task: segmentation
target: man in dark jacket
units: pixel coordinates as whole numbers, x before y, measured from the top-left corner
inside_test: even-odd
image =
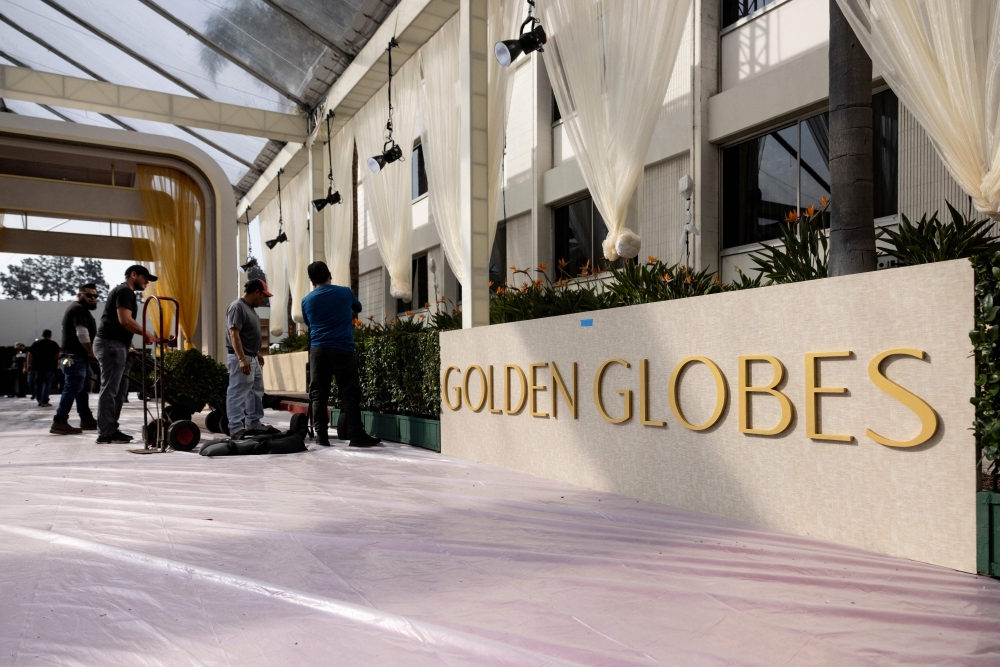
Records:
[[[42,338],[36,340],[28,349],[26,369],[28,373],[34,375],[34,396],[40,407],[50,407],[49,398],[49,393],[59,361],[60,346],[52,340],[52,331],[47,329],[42,332]]]
[[[345,415],[350,447],[369,447],[381,443],[380,439],[367,434],[363,426],[360,407],[361,393],[353,334],[355,316],[363,307],[349,287],[331,285],[332,277],[326,264],[320,260],[309,265],[307,271],[314,289],[302,299],[302,308],[305,324],[309,327],[310,345],[309,361],[310,375],[310,398],[318,445],[328,446],[329,398],[332,380],[336,377],[341,409]]]
[[[138,303],[135,292],[145,290],[149,282],[155,282],[157,277],[151,274],[145,266],[131,265],[125,272],[125,281],[110,291],[93,346],[100,365],[101,381],[97,418],[99,435],[96,443],[128,443],[134,438],[119,431],[119,417],[128,392],[127,355],[134,335],[143,335],[142,326],[135,320],[138,313]]]
[[[64,376],[63,390],[50,432],[59,435],[77,434],[85,430],[97,430],[97,423],[89,407],[89,387],[92,375],[92,363],[98,362],[92,347],[98,330],[92,313],[97,307],[98,292],[95,283],[87,283],[80,287],[76,302],[67,307],[62,322],[62,368]],[[68,425],[69,413],[75,401],[80,421],[80,428]]]

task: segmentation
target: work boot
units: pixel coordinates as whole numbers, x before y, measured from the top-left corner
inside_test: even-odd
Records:
[[[92,418],[88,420],[86,419],[81,419],[80,425],[79,429],[85,430],[94,431],[98,429],[97,423],[95,419]]]
[[[82,429],[70,426],[68,423],[53,423],[50,429],[50,434],[63,435],[73,435],[82,433]]]
[[[230,435],[230,441],[234,441],[242,439],[247,433],[247,429],[241,429],[236,432]]]
[[[318,445],[325,447],[331,446],[329,440],[328,433],[324,432],[317,432],[316,437],[316,441]]]
[[[350,447],[371,447],[380,444],[381,442],[380,438],[369,435],[363,431],[360,435],[353,437],[350,442]]]

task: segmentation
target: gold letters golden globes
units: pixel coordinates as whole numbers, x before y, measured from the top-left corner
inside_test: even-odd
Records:
[[[562,370],[552,361],[529,364],[527,373],[517,364],[504,364],[503,369],[503,411],[496,406],[494,367],[469,366],[464,372],[456,365],[443,370],[442,397],[445,406],[454,411],[465,407],[474,412],[513,415],[521,413],[527,404],[531,416],[544,419],[579,418],[578,365],[573,361],[569,374],[570,382],[565,381],[566,363]],[[748,355],[738,357],[737,400],[738,428],[740,433],[765,436],[780,435],[791,426],[794,414],[793,403],[780,387],[786,376],[785,366],[774,356]],[[704,431],[716,425],[724,412],[729,392],[727,381],[720,367],[708,357],[692,356],[678,362],[672,371],[667,389],[671,412],[679,424],[693,431]],[[927,442],[938,430],[938,416],[928,404],[910,391],[890,380],[883,373],[883,364],[892,356],[903,356],[925,359],[924,351],[907,348],[896,348],[879,353],[868,365],[868,376],[875,386],[904,405],[920,419],[921,431],[909,441],[895,440],[866,428],[865,435],[877,443],[891,447],[913,447]],[[853,358],[851,351],[805,353],[805,399],[804,403],[806,436],[811,439],[851,443],[855,435],[819,432],[819,396],[826,394],[846,394],[849,388],[819,386],[817,368],[822,359]],[[680,402],[684,370],[694,364],[702,364],[711,372],[715,386],[715,409],[705,423],[693,424],[683,414]],[[604,387],[605,374],[612,367],[633,368],[628,360],[613,358],[600,363],[593,380],[593,399],[596,412],[610,424],[625,424],[633,417],[633,390],[628,388],[613,389],[622,398],[611,400]],[[639,363],[638,408],[640,425],[648,427],[665,427],[667,423],[650,416],[649,359],[641,359]],[[773,424],[753,424],[749,401],[752,394],[766,395],[778,401],[781,417]],[[756,385],[751,376],[752,362],[762,362],[772,366],[773,376],[767,384]],[[560,417],[559,402],[568,408],[569,414]],[[543,382],[546,370],[551,384]],[[512,400],[516,390],[517,404]]]

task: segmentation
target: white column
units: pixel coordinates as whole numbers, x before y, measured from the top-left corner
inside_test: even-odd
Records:
[[[460,210],[462,230],[463,277],[463,328],[489,325],[489,267],[490,247],[488,235],[488,109],[487,58],[492,56],[487,37],[487,0],[460,0],[460,41],[459,45],[461,98],[460,179]]]
[[[317,135],[316,139],[309,151],[309,167],[311,175],[311,199],[317,199],[327,196],[327,159],[326,146],[322,139],[321,135]],[[325,246],[326,218],[330,210],[329,206],[317,213],[311,203],[309,207],[310,223],[310,233],[311,261],[325,261]]]
[[[694,23],[693,38],[693,127],[691,161],[691,174],[694,181],[693,211],[695,224],[702,234],[694,237],[694,263],[696,269],[719,269],[720,229],[719,204],[719,170],[720,156],[719,147],[709,142],[709,98],[719,92],[718,77],[718,51],[721,3],[714,0],[695,0],[692,15]]]
[[[546,272],[550,279],[559,278],[558,269],[555,265],[551,241],[552,235],[551,209],[545,204],[543,188],[544,174],[552,168],[552,95],[550,83],[541,54],[535,51],[531,56],[532,61],[535,109],[533,126],[532,213],[533,267],[545,264],[549,267]]]
[[[248,260],[248,238],[249,230],[246,221],[246,215],[244,219],[238,222],[237,226],[238,234],[238,264],[241,268]],[[239,269],[240,283],[240,288],[247,281],[247,274],[241,269]]]

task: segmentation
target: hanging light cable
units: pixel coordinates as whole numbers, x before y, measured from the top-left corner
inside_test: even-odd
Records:
[[[258,260],[253,256],[252,245],[252,240],[250,236],[250,230],[249,207],[245,212],[246,219],[248,248],[247,253],[247,260],[245,264],[241,265],[241,270],[248,273],[250,269],[258,266]]]
[[[330,123],[335,116],[331,109],[326,116],[327,141],[329,166],[328,181],[328,195],[324,198],[313,200],[314,209],[318,212],[327,206],[341,203],[342,198],[339,192],[334,190],[334,183],[332,157],[332,139]]]
[[[387,132],[382,154],[371,157],[367,160],[368,167],[374,173],[378,173],[388,164],[398,161],[404,161],[401,147],[394,140],[392,134],[393,129],[392,124],[393,107],[392,102],[392,49],[399,46],[394,37],[389,42],[387,47],[388,55],[388,120],[386,126]]]
[[[540,22],[532,13],[535,6],[535,0],[527,0],[529,6],[527,17],[521,26],[518,39],[504,40],[496,43],[494,48],[495,56],[501,66],[508,67],[522,54],[527,54],[534,51],[543,52],[543,46],[547,41],[547,36]]]
[[[282,168],[277,171],[277,192],[279,208],[279,226],[278,235],[274,239],[266,241],[265,244],[269,249],[273,249],[276,245],[287,241],[287,237],[283,230],[283,219],[282,210],[281,191],[280,176],[284,173]]]

